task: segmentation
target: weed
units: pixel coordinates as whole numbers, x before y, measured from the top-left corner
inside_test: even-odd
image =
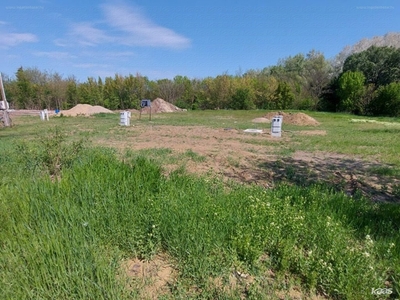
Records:
[[[198,154],[191,149],[189,149],[185,151],[184,155],[188,157],[195,162],[204,162],[206,158],[204,157],[206,156],[202,156]]]

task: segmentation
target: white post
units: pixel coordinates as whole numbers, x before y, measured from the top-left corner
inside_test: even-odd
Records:
[[[4,108],[2,108],[3,112],[3,122],[5,127],[10,127],[11,125],[11,120],[8,113],[9,105],[6,99],[6,97],[3,82],[2,78],[2,74],[0,72],[0,82],[1,98]]]

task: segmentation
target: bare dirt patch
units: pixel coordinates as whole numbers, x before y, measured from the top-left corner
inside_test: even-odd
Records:
[[[167,170],[172,170],[182,165],[190,172],[194,174],[205,174],[210,173],[243,183],[260,185],[270,189],[280,182],[285,182],[304,186],[319,182],[323,182],[347,193],[352,196],[362,194],[375,201],[400,201],[393,193],[393,187],[400,182],[396,178],[385,176],[376,176],[369,171],[374,168],[390,167],[377,162],[362,160],[354,156],[323,152],[311,152],[297,151],[293,153],[282,153],[282,146],[290,144],[290,136],[283,134],[282,138],[272,138],[269,133],[256,134],[246,133],[236,129],[210,128],[203,126],[174,126],[141,124],[127,128],[128,137],[121,141],[113,141],[111,133],[110,139],[98,141],[99,143],[122,149],[131,149],[136,150],[160,148],[170,148],[175,155],[183,159],[175,159],[173,163],[168,162],[168,156],[165,157],[165,166]],[[202,161],[189,159],[184,154],[190,150],[203,157]],[[306,132],[298,131],[299,134],[327,134],[321,130],[311,130]]]
[[[176,271],[170,263],[168,257],[165,255],[159,255],[148,261],[144,260],[136,259],[125,260],[122,264],[122,268],[129,280],[127,284],[127,289],[134,289],[140,291],[140,299],[158,299],[162,296],[168,294],[170,290],[168,286],[174,282],[176,275]]]
[[[262,117],[258,118],[254,118],[252,121],[252,123],[269,123],[271,122],[268,118]]]

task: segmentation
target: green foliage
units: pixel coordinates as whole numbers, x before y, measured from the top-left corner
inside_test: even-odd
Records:
[[[359,53],[356,53],[348,57],[345,62],[343,68],[343,72],[352,71],[358,71],[363,73],[367,83],[371,83],[378,87],[400,80],[400,50],[393,47],[380,47],[372,46],[366,50]]]
[[[274,95],[274,101],[272,105],[271,109],[278,109],[282,110],[290,108],[294,100],[294,95],[289,86],[286,82],[280,82],[276,91]]]
[[[208,278],[231,272],[232,268],[249,273],[256,278],[255,285],[263,281],[266,271],[271,269],[277,274],[297,277],[305,290],[319,292],[333,298],[372,299],[371,287],[383,287],[387,280],[392,284],[394,293],[398,293],[400,240],[398,234],[399,206],[387,204],[372,204],[363,200],[354,200],[342,194],[335,193],[321,186],[305,188],[282,186],[274,190],[232,184],[228,186],[216,178],[198,178],[188,175],[181,168],[164,178],[160,167],[141,156],[122,164],[112,151],[101,149],[92,149],[74,165],[64,171],[60,181],[52,182],[47,177],[23,175],[12,185],[0,185],[0,216],[3,226],[0,232],[1,258],[0,288],[4,298],[30,299],[34,298],[83,299],[91,298],[130,299],[133,292],[126,288],[119,270],[121,258],[129,256],[148,257],[160,252],[166,252],[177,260],[180,280],[198,288],[206,286]],[[5,177],[13,176],[17,170],[11,170]],[[179,296],[188,296],[183,289]],[[260,262],[263,255],[269,258]],[[267,291],[262,295],[267,298]]]
[[[341,111],[350,112],[360,114],[364,111],[364,107],[362,105],[362,99],[364,92],[364,86],[365,78],[362,72],[355,71],[357,72],[347,71],[340,76],[338,83],[338,88],[337,93],[340,100],[338,109]]]
[[[239,110],[246,110],[253,109],[255,108],[253,100],[253,97],[250,90],[249,89],[239,88],[232,97],[232,99],[230,102],[229,108]]]
[[[7,87],[10,91],[11,99],[16,108],[26,108],[31,109],[46,108],[51,109],[55,108],[68,109],[79,103],[85,103],[93,105],[101,105],[113,110],[121,109],[138,108],[141,99],[153,99],[159,97],[169,102],[186,109],[255,109],[266,109],[275,107],[274,101],[276,96],[280,97],[278,102],[289,108],[305,107],[303,100],[307,99],[307,107],[316,108],[323,88],[329,77],[329,64],[322,54],[313,50],[306,55],[300,54],[281,60],[277,66],[258,71],[251,70],[244,75],[231,76],[225,73],[214,78],[194,79],[179,75],[172,79],[162,79],[151,81],[138,74],[134,76],[130,74],[124,77],[117,74],[113,77],[107,77],[103,80],[90,77],[84,82],[80,83],[73,77],[64,79],[58,74],[50,74],[34,69],[19,69],[17,73],[17,84],[15,89],[11,81]],[[279,82],[287,84],[292,92],[289,98],[283,90],[276,93]]]
[[[400,117],[400,82],[393,82],[385,86],[382,86],[377,89],[375,97],[372,100],[369,106],[369,111],[374,115],[383,115],[395,117]]]
[[[159,97],[182,108],[191,109],[302,109],[340,111],[362,114],[380,113],[376,101],[369,111],[369,104],[375,97],[375,89],[400,80],[400,50],[388,47],[371,47],[365,51],[351,55],[345,61],[341,75],[333,79],[334,69],[332,65],[320,52],[312,50],[305,54],[301,53],[279,60],[277,65],[258,70],[249,70],[243,75],[239,74],[235,76],[226,74],[200,79],[190,79],[185,76],[178,75],[171,79],[150,80],[138,74],[134,75],[107,77],[103,80],[90,77],[84,82],[78,83],[74,77],[63,79],[60,75],[40,71],[36,68],[30,69],[19,68],[16,74],[16,81],[7,81],[7,88],[12,106],[19,108],[39,109],[70,108],[79,103],[87,103],[93,105],[101,105],[113,110],[139,108],[140,99],[154,99]],[[359,78],[355,78],[360,71],[364,77],[364,89],[361,88]],[[348,74],[353,74],[354,79]]]
[[[21,165],[25,167],[27,171],[34,172],[37,170],[41,170],[53,177],[59,177],[64,169],[70,167],[79,157],[84,148],[84,144],[83,140],[68,143],[66,140],[66,135],[59,127],[55,127],[54,130],[51,130],[44,135],[40,137],[38,142],[30,145],[25,142],[18,143],[16,146],[16,152],[18,155],[18,160]]]

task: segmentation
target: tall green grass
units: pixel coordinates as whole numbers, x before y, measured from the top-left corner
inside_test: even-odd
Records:
[[[377,299],[370,290],[390,285],[394,295],[399,295],[400,253],[400,206],[392,204],[373,204],[363,199],[356,200],[317,184],[307,188],[283,185],[273,190],[224,182],[216,177],[196,177],[179,168],[167,177],[163,175],[161,166],[141,156],[121,161],[113,150],[98,148],[86,148],[74,153],[74,159],[61,170],[57,179],[46,171],[46,163],[32,169],[29,158],[38,159],[35,147],[28,143],[24,152],[27,159],[21,160],[11,149],[0,160],[4,171],[0,182],[0,288],[3,299],[131,299],[139,296],[136,290],[126,289],[120,263],[126,257],[148,258],[157,253],[166,252],[174,259],[179,274],[166,298],[201,298],[206,299],[246,297],[256,299],[272,299],[276,289],[286,289],[288,280],[300,285],[305,294],[319,293],[335,299]],[[227,278],[234,270],[249,274],[255,278],[255,282],[244,290],[226,290],[212,284],[211,278]],[[265,273],[270,269],[277,275],[274,283],[267,282]]]

